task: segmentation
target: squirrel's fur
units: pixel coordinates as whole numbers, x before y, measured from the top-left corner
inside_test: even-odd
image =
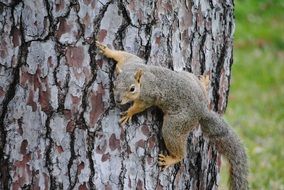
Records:
[[[203,133],[209,138],[209,142],[215,145],[218,151],[227,158],[230,166],[230,189],[235,190],[244,190],[248,189],[248,184],[247,180],[248,170],[246,153],[244,147],[235,133],[220,116],[208,108],[208,101],[205,91],[208,85],[206,77],[199,80],[195,75],[185,72],[176,72],[163,67],[144,65],[144,61],[138,57],[127,52],[112,50],[97,42],[99,49],[106,57],[114,59],[117,63],[116,67],[117,77],[114,83],[114,91],[115,99],[118,104],[125,104],[133,101],[133,104],[127,111],[123,112],[119,123],[124,124],[131,120],[132,116],[152,106],[157,106],[163,111],[164,115],[162,133],[165,144],[169,152],[167,156],[159,154],[158,164],[162,167],[166,168],[181,161],[184,157],[186,153],[186,145],[188,134],[195,127],[200,123]]]

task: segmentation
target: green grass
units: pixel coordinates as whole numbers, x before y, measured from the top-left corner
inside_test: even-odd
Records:
[[[225,117],[235,129],[242,139],[246,146],[249,157],[250,171],[249,181],[251,189],[262,190],[260,189],[284,190],[284,0],[266,1],[262,0],[244,0],[235,2],[236,29],[235,36],[234,61],[232,69],[232,77],[228,107],[226,112]]]

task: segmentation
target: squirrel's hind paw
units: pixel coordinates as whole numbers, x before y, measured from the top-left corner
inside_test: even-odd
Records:
[[[158,157],[158,165],[164,169],[168,168],[168,167],[177,163],[181,161],[181,159],[176,157],[170,156],[166,156],[162,154],[159,154]]]

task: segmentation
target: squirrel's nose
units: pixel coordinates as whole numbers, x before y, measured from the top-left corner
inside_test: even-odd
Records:
[[[122,102],[122,101],[119,95],[117,95],[115,99],[117,104],[121,104]]]
[[[116,100],[117,105],[118,104],[121,104],[122,100]]]

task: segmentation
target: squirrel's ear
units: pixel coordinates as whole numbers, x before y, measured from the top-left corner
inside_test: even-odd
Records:
[[[134,77],[137,82],[140,83],[141,76],[143,75],[143,70],[142,69],[138,69],[135,74]]]

